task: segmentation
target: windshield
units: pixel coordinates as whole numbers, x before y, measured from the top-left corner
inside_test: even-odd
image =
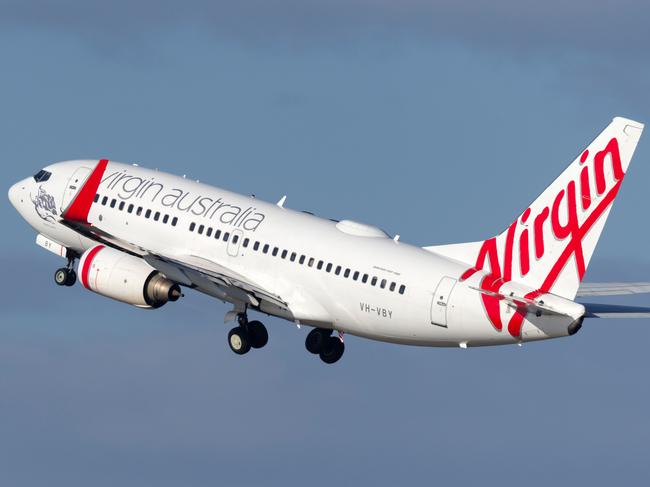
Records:
[[[33,176],[33,177],[36,182],[42,182],[46,181],[50,178],[51,174],[51,173],[43,169],[39,171]]]

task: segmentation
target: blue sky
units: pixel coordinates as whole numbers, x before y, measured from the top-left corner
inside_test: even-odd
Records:
[[[378,225],[418,245],[482,239],[501,231],[616,114],[648,122],[650,76],[648,2],[515,2],[387,1],[165,2],[68,2],[0,1],[0,158],[4,188],[56,160],[105,157],[159,168],[273,201],[288,193],[287,205],[335,218],[351,218]],[[225,305],[196,294],[158,311],[143,312],[75,288],[58,289],[51,280],[59,260],[33,244],[34,235],[5,199],[0,211],[4,227],[1,260],[4,271],[0,332],[0,470],[3,485],[129,486],[284,485],[306,481],[314,485],[467,483],[517,485],[641,483],[650,479],[648,461],[650,392],[647,385],[649,328],[648,321],[590,320],[576,337],[528,345],[463,351],[401,347],[348,337],[345,358],[334,367],[326,367],[303,350],[306,331],[276,319],[266,319],[271,339],[266,349],[239,358],[226,347]],[[647,182],[650,178],[650,149],[644,135],[586,277],[590,280],[648,280]],[[649,304],[647,295],[617,303]]]

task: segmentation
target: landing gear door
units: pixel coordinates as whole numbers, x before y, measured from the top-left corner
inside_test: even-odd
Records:
[[[234,257],[238,255],[241,243],[243,236],[243,232],[240,230],[234,230],[231,234],[227,246],[227,252],[229,256]]]
[[[63,210],[67,209],[73,199],[88,177],[91,173],[93,169],[86,167],[78,167],[68,181],[65,188],[61,208]]]
[[[447,307],[450,295],[456,283],[456,279],[449,277],[443,277],[440,281],[434,293],[431,305],[431,323],[438,326],[447,327]]]

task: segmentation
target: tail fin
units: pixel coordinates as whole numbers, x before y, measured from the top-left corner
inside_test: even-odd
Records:
[[[486,241],[429,247],[425,249],[468,264],[469,269],[461,279],[466,279],[479,270],[487,271],[495,282],[516,281],[542,292],[550,292],[570,299],[574,298],[586,270],[642,132],[643,124],[627,119],[617,117],[567,168],[535,201],[531,203],[503,233]]]

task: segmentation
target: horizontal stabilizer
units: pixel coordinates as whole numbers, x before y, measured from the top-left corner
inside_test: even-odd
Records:
[[[503,301],[512,308],[520,310],[523,314],[530,313],[540,316],[545,315],[568,316],[572,316],[572,312],[575,313],[575,309],[559,309],[549,304],[545,303],[543,299],[533,299],[523,296],[518,296],[510,294],[506,295],[475,287],[470,286],[470,288],[483,294],[489,295]],[[582,306],[575,303],[571,303],[579,307]]]
[[[587,311],[585,317],[598,318],[650,318],[650,307],[642,307],[619,305],[582,303],[585,307]]]
[[[585,296],[601,296],[622,295],[637,294],[650,293],[650,282],[642,282],[620,283],[612,282],[614,283],[582,283],[579,288],[577,294],[578,297]]]

